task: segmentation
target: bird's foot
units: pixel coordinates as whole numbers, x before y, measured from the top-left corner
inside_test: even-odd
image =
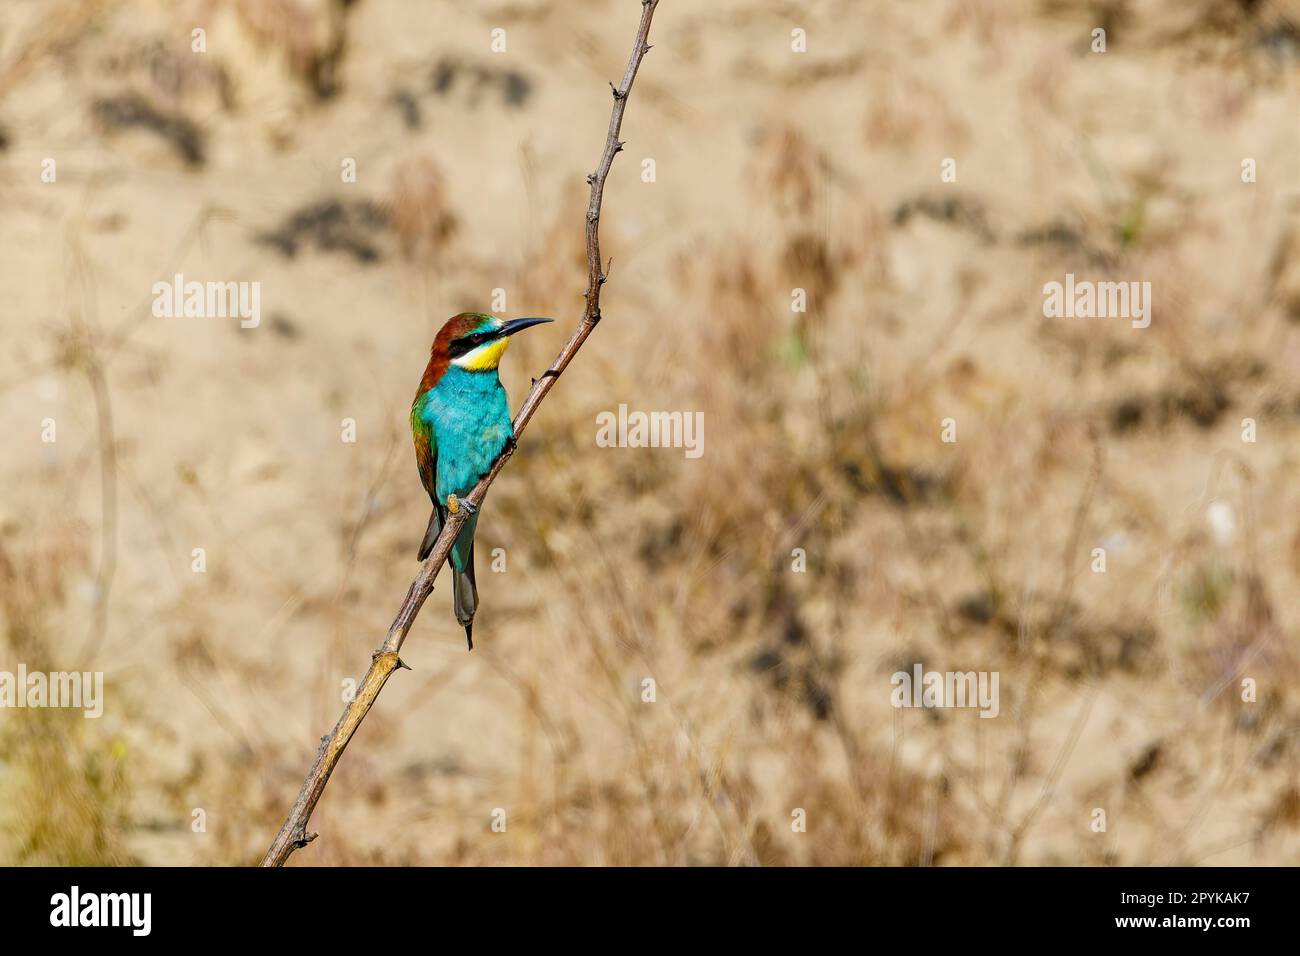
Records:
[[[470,515],[476,514],[478,507],[467,500],[462,500],[454,493],[447,496],[447,505],[448,511],[452,514],[456,514],[462,507]]]

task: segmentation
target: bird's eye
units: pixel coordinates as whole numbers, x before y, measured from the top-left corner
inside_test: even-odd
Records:
[[[489,331],[472,333],[458,338],[451,343],[450,351],[453,358],[466,354],[485,342],[494,339],[494,333]]]

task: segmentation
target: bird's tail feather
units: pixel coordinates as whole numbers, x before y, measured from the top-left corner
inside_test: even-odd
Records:
[[[453,595],[455,612],[458,621],[465,629],[469,650],[473,649],[472,632],[472,625],[478,602],[475,578],[473,544],[471,544],[464,572],[457,572],[453,567]]]

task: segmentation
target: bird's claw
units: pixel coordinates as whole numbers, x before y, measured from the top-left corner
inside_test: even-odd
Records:
[[[463,507],[468,515],[473,515],[477,512],[478,507],[467,500],[461,500],[456,494],[449,494],[447,498],[447,505],[448,511],[452,514],[456,514]]]

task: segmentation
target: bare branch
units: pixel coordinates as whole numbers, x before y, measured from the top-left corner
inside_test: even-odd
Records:
[[[404,666],[398,655],[408,633],[429,593],[469,512],[463,507],[449,516],[429,557],[424,561],[406,596],[360,687],[329,735],[323,737],[313,765],[290,812],[262,861],[262,866],[282,866],[293,851],[314,840],[317,834],[307,833],[307,824],[341,755],[393,671]],[[650,48],[647,37],[658,0],[642,0],[643,8],[632,53],[620,85],[613,90],[613,104],[606,143],[597,170],[586,178],[592,189],[586,216],[586,247],[589,270],[583,318],[548,370],[536,378],[514,420],[514,436],[520,435],[552,387],[600,320],[599,295],[606,276],[601,270],[598,228],[605,182],[614,157],[623,145],[618,139],[626,103],[642,59]],[[512,441],[464,500],[477,506],[513,452],[516,445]]]

